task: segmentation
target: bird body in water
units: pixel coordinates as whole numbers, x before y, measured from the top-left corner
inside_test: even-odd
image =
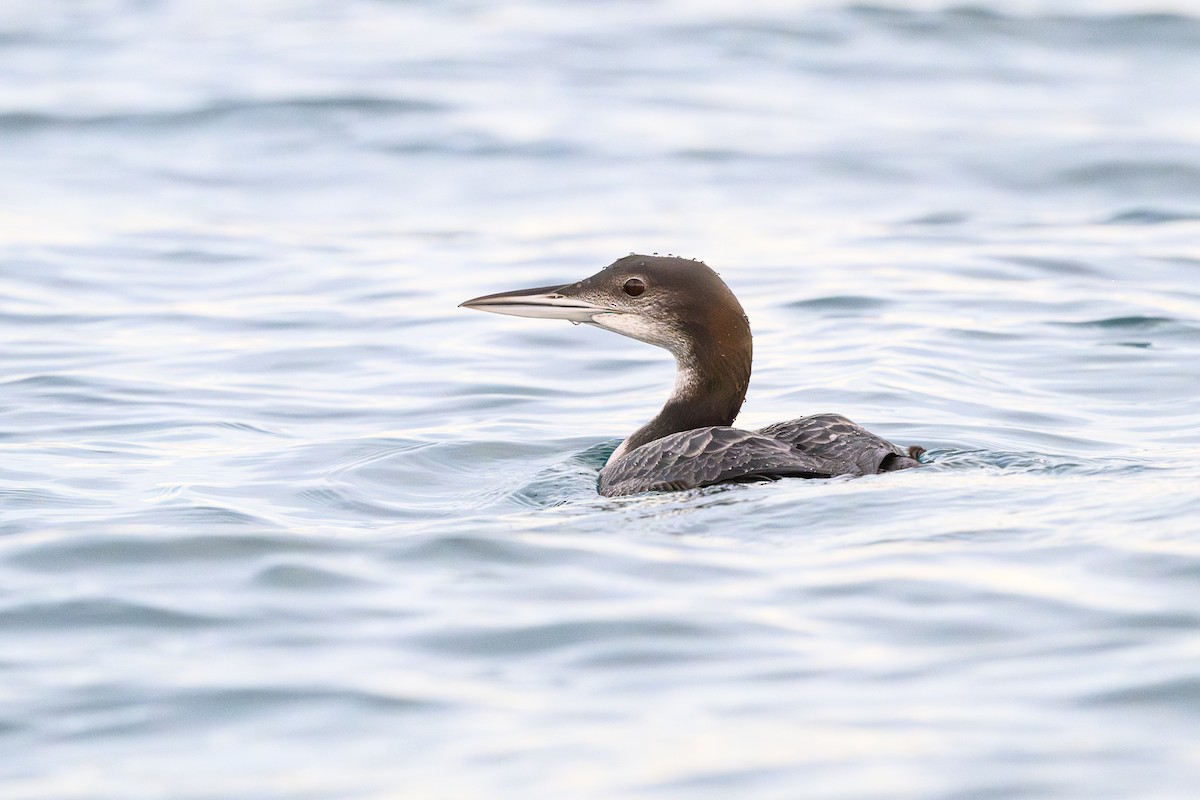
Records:
[[[917,466],[922,447],[900,448],[837,414],[817,414],[751,431],[731,427],[745,399],[751,371],[752,335],[742,306],[717,273],[701,262],[681,258],[630,254],[588,278],[571,284],[503,292],[467,300],[462,307],[516,316],[561,319],[598,326],[669,350],[676,360],[677,370],[673,392],[658,415],[623,440],[600,471],[598,491],[606,496],[696,488],[721,483],[779,479],[785,477],[822,478],[893,471]]]

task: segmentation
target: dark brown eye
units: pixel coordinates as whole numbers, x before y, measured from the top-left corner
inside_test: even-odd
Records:
[[[645,285],[644,281],[638,278],[630,278],[624,283],[623,290],[627,295],[635,297],[641,295],[645,290]]]

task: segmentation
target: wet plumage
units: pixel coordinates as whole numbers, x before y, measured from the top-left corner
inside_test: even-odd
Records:
[[[517,316],[563,319],[595,325],[669,350],[678,365],[674,390],[659,414],[624,440],[600,472],[598,491],[607,496],[687,489],[728,482],[873,474],[917,466],[921,447],[900,448],[837,414],[818,414],[769,425],[755,432],[731,427],[745,397],[751,371],[752,341],[748,320],[739,302],[717,274],[701,262],[672,257],[629,255],[581,282],[561,286],[503,292],[466,301],[462,306]]]

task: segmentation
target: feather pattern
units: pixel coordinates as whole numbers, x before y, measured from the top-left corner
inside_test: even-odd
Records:
[[[607,497],[654,491],[666,491],[687,489],[734,481],[765,480],[786,477],[829,477],[834,474],[823,460],[803,452],[782,441],[757,433],[724,426],[712,426],[674,433],[640,446],[600,471],[599,492]]]
[[[641,445],[600,471],[599,492],[608,497],[652,491],[669,491],[696,488],[720,483],[778,479],[783,477],[826,478],[841,475],[857,476],[915,466],[918,452],[904,450],[866,430],[839,414],[820,414],[770,425],[755,432],[724,426],[712,426],[675,433]]]
[[[772,424],[760,429],[758,433],[790,445],[799,450],[820,458],[834,466],[835,474],[860,476],[899,468],[892,463],[900,459],[911,459],[909,452],[868,431],[840,414],[824,413]]]

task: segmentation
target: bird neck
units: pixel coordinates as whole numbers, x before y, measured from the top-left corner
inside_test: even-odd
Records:
[[[712,426],[731,426],[744,402],[749,383],[752,353],[748,327],[745,336],[704,346],[691,347],[676,353],[676,381],[672,392],[659,414],[625,439],[609,458],[610,464],[640,446],[677,432]]]

